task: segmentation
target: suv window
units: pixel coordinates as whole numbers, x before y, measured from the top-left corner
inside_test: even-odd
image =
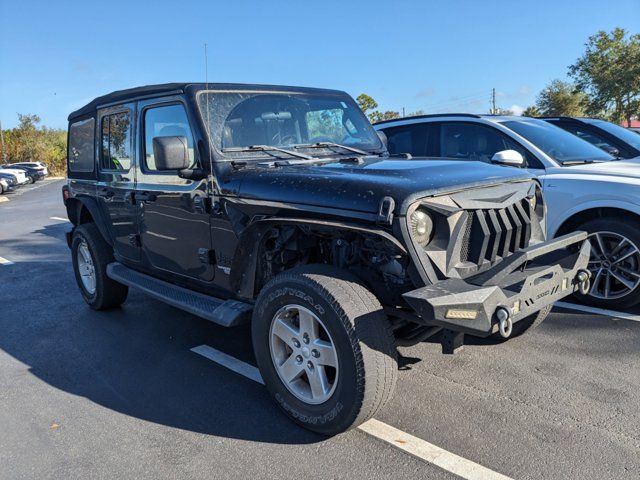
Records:
[[[450,158],[465,159],[490,163],[494,154],[504,150],[516,150],[525,158],[528,168],[543,168],[539,161],[532,156],[525,148],[493,128],[483,125],[468,123],[443,123],[440,129],[440,156]]]
[[[144,111],[145,159],[145,166],[148,171],[158,171],[155,162],[153,150],[153,138],[169,136],[181,136],[186,138],[188,147],[190,166],[195,163],[194,145],[193,138],[186,113],[182,104],[173,104],[148,108]]]
[[[95,120],[91,117],[90,119],[79,121],[71,124],[69,128],[68,167],[71,172],[92,172],[94,169],[94,147],[95,125]]]
[[[129,171],[131,164],[131,120],[129,112],[120,112],[103,116],[101,122],[102,126],[101,131],[101,170]]]
[[[412,124],[384,129],[384,132],[387,137],[389,151],[393,154],[397,154],[408,153],[414,156],[433,156],[437,155],[435,138],[437,127],[435,124],[428,124],[423,123],[419,124]]]

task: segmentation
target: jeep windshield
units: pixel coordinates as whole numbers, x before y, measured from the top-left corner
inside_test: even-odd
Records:
[[[560,164],[567,165],[615,160],[615,158],[588,142],[562,129],[543,120],[531,119],[511,120],[502,122],[502,124],[526,139]]]
[[[211,90],[200,92],[196,98],[204,123],[209,126],[210,140],[215,149],[230,159],[251,156],[262,157],[266,155],[279,157],[310,156],[324,157],[337,155],[376,154],[384,149],[380,139],[355,102],[347,94],[279,91],[222,91]]]

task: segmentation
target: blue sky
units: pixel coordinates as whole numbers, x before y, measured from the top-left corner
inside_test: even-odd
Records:
[[[247,1],[139,1],[77,2],[0,0],[0,120],[5,129],[17,125],[16,113],[39,113],[45,125],[65,128],[67,114],[98,95],[126,87],[174,81],[204,81],[203,43],[209,44],[209,81],[315,86],[342,89],[355,96],[365,91],[374,97],[383,109],[406,110],[487,112],[492,87],[498,91],[498,106],[505,108],[531,105],[538,91],[554,78],[565,78],[567,67],[581,54],[589,34],[621,26],[634,33],[640,32],[640,0],[579,1],[400,1]]]

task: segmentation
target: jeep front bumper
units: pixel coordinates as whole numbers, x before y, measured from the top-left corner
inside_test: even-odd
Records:
[[[405,293],[403,297],[423,320],[425,324],[434,325],[483,337],[499,331],[504,335],[504,322],[515,323],[539,311],[545,307],[579,290],[583,291],[588,287],[589,277],[587,266],[590,254],[590,245],[585,232],[577,232],[540,244],[534,245],[513,254],[489,270],[465,279],[452,278]]]

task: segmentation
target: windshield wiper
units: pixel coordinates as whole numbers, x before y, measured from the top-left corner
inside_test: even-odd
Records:
[[[596,160],[585,159],[583,160],[568,160],[560,163],[563,165],[576,165],[583,164],[600,163],[600,161]]]
[[[245,147],[231,147],[222,149],[222,152],[244,152],[261,151],[266,152],[273,151],[282,153],[287,154],[291,156],[308,160],[314,158],[308,155],[277,147],[273,146],[265,145],[252,145]]]
[[[363,150],[348,146],[336,143],[330,142],[318,142],[311,144],[301,144],[293,145],[293,148],[341,148],[343,149],[359,155],[371,155],[371,153]]]

